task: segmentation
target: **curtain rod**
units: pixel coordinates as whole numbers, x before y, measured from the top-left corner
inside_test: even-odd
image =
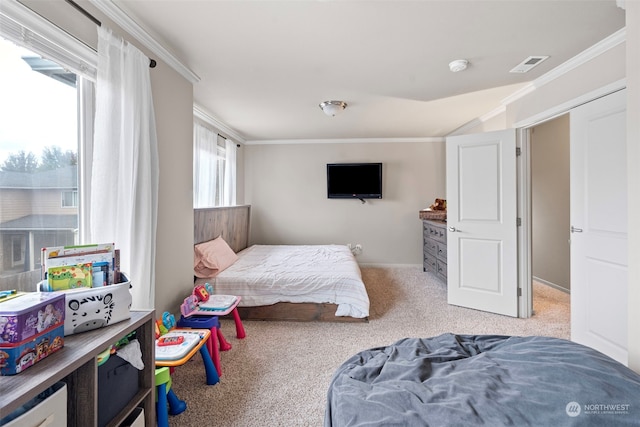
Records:
[[[102,23],[95,17],[75,2],[76,1],[70,0],[64,0],[87,18],[99,26],[102,26]],[[150,59],[150,68],[155,68],[156,64],[157,64],[155,60],[154,59]]]

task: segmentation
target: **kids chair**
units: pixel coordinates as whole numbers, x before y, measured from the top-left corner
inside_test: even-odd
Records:
[[[219,316],[223,316],[231,313],[235,320],[237,339],[244,339],[246,335],[244,328],[237,310],[241,297],[233,297],[233,301],[227,306],[221,309],[205,309],[201,303],[209,301],[210,294],[213,290],[210,284],[206,283],[205,285],[196,286],[193,293],[184,300],[181,306],[181,316],[177,326],[183,328],[210,329],[210,336],[207,346],[219,376],[223,375],[222,374],[219,351],[226,351],[232,348],[231,344],[227,342],[220,328]]]
[[[213,386],[219,382],[219,377],[216,369],[212,362],[209,352],[205,345],[208,341],[210,336],[210,331],[206,329],[190,329],[176,328],[175,317],[166,311],[163,315],[161,324],[158,325],[159,336],[156,340],[155,351],[155,361],[156,367],[167,367],[174,368],[183,365],[188,361],[199,351],[202,357],[206,375],[206,383]],[[162,331],[167,331],[163,334],[162,335]]]
[[[156,414],[158,427],[169,427],[168,420],[168,415],[178,415],[186,410],[186,403],[178,398],[171,387],[171,378],[169,368],[165,367],[160,368],[156,368],[155,373],[156,397]]]
[[[221,332],[218,316],[195,316],[187,317],[181,316],[178,325],[181,328],[209,329],[210,335],[207,344],[207,348],[212,359],[213,363],[217,370],[218,376],[222,375],[219,351],[226,351],[231,349],[231,344],[228,343]]]
[[[242,339],[246,337],[246,333],[236,306],[241,302],[241,296],[214,294],[213,286],[207,282],[203,285],[196,286],[192,294],[185,298],[180,308],[182,316],[186,318],[194,315],[203,316],[216,316],[221,317],[230,314],[232,314],[235,323],[237,339]]]

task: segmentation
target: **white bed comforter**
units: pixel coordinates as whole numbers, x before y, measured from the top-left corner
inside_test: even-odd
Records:
[[[213,285],[215,294],[228,294],[242,296],[241,306],[257,306],[274,304],[279,302],[308,303],[332,303],[338,305],[335,316],[350,316],[356,318],[363,318],[369,316],[369,299],[361,275],[361,271],[350,250],[344,245],[254,245],[238,253],[239,259],[232,265],[213,278],[198,279],[196,283],[208,282]]]

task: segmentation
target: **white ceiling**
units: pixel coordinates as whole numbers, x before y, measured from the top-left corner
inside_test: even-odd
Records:
[[[615,0],[506,0],[496,1],[418,0],[410,1],[300,0],[276,1],[112,0],[201,79],[194,86],[194,101],[203,111],[226,125],[247,141],[318,139],[362,139],[422,138],[444,136],[467,123],[498,108],[505,97],[624,27],[624,10],[617,7]],[[511,74],[510,70],[530,55],[550,55],[548,59],[526,74]],[[325,116],[317,105],[325,100],[342,100],[348,103],[346,110],[336,117]],[[470,64],[466,71],[455,73],[449,72],[448,63],[456,59],[467,59]]]

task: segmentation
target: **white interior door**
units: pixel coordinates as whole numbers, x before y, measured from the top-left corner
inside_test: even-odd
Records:
[[[511,316],[518,316],[517,233],[516,155],[516,129],[509,130],[472,135],[447,137],[446,148],[447,200],[447,253],[448,303]]]
[[[626,91],[623,90],[591,102],[572,110],[570,114],[571,162],[571,293],[571,330],[572,340],[592,347],[623,363],[627,364],[627,221],[626,134]]]

